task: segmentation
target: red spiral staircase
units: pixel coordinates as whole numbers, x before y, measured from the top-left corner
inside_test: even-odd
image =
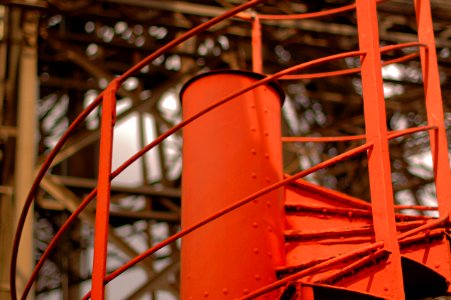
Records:
[[[12,299],[17,299],[15,278],[18,246],[23,225],[36,190],[56,155],[72,132],[94,108],[102,104],[102,117],[98,187],[89,194],[56,235],[39,261],[21,297],[25,299],[43,263],[62,235],[93,198],[97,197],[92,291],[83,298],[104,299],[105,285],[137,263],[167,245],[183,237],[182,248],[181,292],[184,299],[418,299],[448,295],[451,277],[448,233],[451,204],[451,176],[429,0],[414,0],[418,29],[418,41],[381,47],[378,40],[377,5],[381,1],[361,0],[341,8],[312,14],[285,16],[258,15],[245,10],[265,1],[253,0],[245,3],[193,29],[168,44],[110,83],[108,87],[73,123],[54,149],[38,174],[23,211],[14,243],[11,271]],[[182,92],[184,121],[160,136],[115,170],[111,171],[112,140],[115,118],[115,94],[125,79],[170,49],[215,24],[233,16],[252,23],[254,72],[224,71],[201,75],[188,83]],[[183,207],[182,231],[142,253],[110,274],[106,274],[110,181],[142,155],[183,127],[184,136]],[[274,80],[296,80],[314,77],[337,76],[351,73],[361,73],[366,134],[362,136],[311,138],[280,136],[280,106],[284,96]],[[260,20],[299,19],[319,17],[354,9],[357,15],[360,49],[307,62],[267,76],[262,75]],[[394,206],[388,140],[421,131],[428,131],[433,162],[438,207]],[[410,59],[419,55],[421,60],[428,122],[426,126],[391,132],[387,132],[381,65]],[[372,202],[365,201],[309,183],[301,178],[313,172],[345,161],[357,155],[367,155]],[[320,142],[355,140],[362,139],[362,145],[296,174],[283,175],[281,142]],[[310,67],[346,57],[360,57],[360,67],[325,73],[299,73]],[[382,62],[381,55],[391,50],[416,47],[419,51],[391,61]],[[406,208],[417,210],[438,210],[439,218],[402,214]],[[204,146],[206,139],[210,148]]]

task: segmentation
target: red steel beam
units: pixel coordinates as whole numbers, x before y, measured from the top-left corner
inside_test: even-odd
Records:
[[[262,46],[262,41],[261,24],[259,16],[255,14],[252,19],[252,30],[251,34],[252,40],[252,64],[253,72],[259,73],[263,73],[263,69]]]
[[[383,241],[385,249],[391,252],[389,259],[391,263],[387,267],[387,280],[393,283],[387,290],[387,297],[393,299],[404,299],[404,293],[401,260],[395,220],[393,190],[391,176],[387,129],[386,124],[386,116],[383,89],[381,54],[380,50],[376,1],[372,0],[357,0],[356,5],[358,32],[360,50],[366,53],[361,60],[361,71],[364,106],[364,113],[367,141],[375,145],[368,153],[368,164],[372,206],[373,220],[375,231],[376,241]]]
[[[451,176],[446,129],[444,122],[444,116],[438,66],[430,4],[430,0],[414,0],[417,21],[419,42],[428,46],[420,48],[420,53],[422,69],[428,124],[437,127],[437,131],[430,131],[430,145],[432,154],[434,170],[437,197],[440,215],[444,216],[451,211],[451,190],[449,187],[451,180]]]
[[[102,103],[102,112],[101,129],[99,167],[97,201],[96,208],[95,230],[94,241],[94,252],[92,278],[92,299],[97,300],[104,300],[104,280],[106,272],[106,264],[108,237],[109,214],[111,177],[112,151],[113,134],[116,112],[116,101],[115,94],[118,88],[118,81],[112,81],[105,91]]]

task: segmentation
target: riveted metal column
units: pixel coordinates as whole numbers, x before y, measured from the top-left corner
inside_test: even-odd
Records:
[[[257,191],[268,185],[281,180],[283,176],[280,129],[280,116],[281,94],[275,85],[265,85],[241,95],[207,114],[184,129],[182,199],[182,227],[184,228]],[[230,213],[192,233],[182,240],[181,284],[181,299],[236,299],[275,280],[275,268],[284,264],[284,246],[282,230],[283,222],[283,189],[278,189]],[[227,96],[256,82],[263,75],[239,71],[221,71],[202,75],[187,84],[182,92],[183,118],[187,118]],[[277,293],[271,293],[257,299],[277,299]]]
[[[397,234],[394,211],[393,194],[386,122],[386,115],[383,90],[383,83],[381,71],[381,66],[376,0],[357,0],[356,5],[360,49],[366,53],[361,60],[361,70],[364,106],[364,112],[367,142],[371,142],[375,145],[368,153],[368,164],[371,194],[373,221],[377,241],[384,241],[385,247],[391,253],[387,267],[387,281],[390,282],[386,287],[379,289],[391,299],[404,299],[403,282],[399,247],[397,239]]]
[[[444,120],[444,114],[442,104],[442,98],[434,35],[430,4],[430,0],[415,0],[415,6],[417,21],[419,42],[426,45],[426,48],[420,48],[423,79],[424,84],[426,107],[427,111],[428,125],[437,126],[436,130],[430,131],[431,149],[433,160],[436,190],[440,215],[443,216],[447,213],[451,212],[451,189],[448,187],[451,182],[451,175],[450,164],[448,154],[448,145]]]

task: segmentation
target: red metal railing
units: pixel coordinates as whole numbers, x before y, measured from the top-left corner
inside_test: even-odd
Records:
[[[34,196],[39,187],[39,185],[57,154],[62,148],[71,134],[102,101],[105,93],[103,91],[74,121],[60,139],[52,150],[40,169],[27,197],[21,214],[18,221],[17,230],[13,242],[10,275],[10,280],[11,296],[13,300],[17,299],[16,278],[16,269],[18,249],[23,228],[30,207],[34,200]],[[141,61],[119,77],[114,80],[113,87],[123,83],[129,77],[147,65],[161,55],[190,38],[216,24],[264,1],[265,0],[252,0],[204,23],[196,27],[170,42]],[[61,236],[75,220],[78,215],[97,194],[97,189],[89,194],[82,202],[79,207],[62,226],[50,243],[34,270],[21,298],[25,299],[30,290],[39,270],[42,266],[44,260],[49,256],[50,252],[56,245],[57,241]],[[184,126],[175,127],[159,137],[152,143],[132,157],[114,172],[110,176],[111,179],[116,176],[144,153],[154,147],[164,139],[179,129]]]
[[[64,134],[43,164],[29,193],[18,223],[18,228],[14,239],[10,279],[12,300],[17,299],[15,284],[17,256],[22,230],[28,212],[40,183],[58,153],[62,148],[70,135],[96,107],[102,104],[101,151],[98,188],[93,190],[81,203],[57,232],[38,262],[26,286],[21,299],[26,298],[40,269],[61,237],[86,206],[97,196],[94,261],[92,281],[92,291],[82,298],[104,299],[104,285],[130,268],[165,246],[261,196],[314,172],[365,152],[388,159],[388,154],[381,148],[390,139],[421,131],[430,131],[439,206],[441,218],[400,235],[392,234],[390,227],[394,227],[394,209],[406,209],[431,210],[436,208],[421,206],[394,206],[389,186],[382,196],[378,193],[371,196],[375,198],[391,199],[391,203],[377,204],[378,200],[373,200],[373,211],[385,213],[388,218],[375,227],[376,235],[380,237],[376,243],[321,263],[252,292],[241,299],[251,299],[280,287],[293,280],[299,279],[348,258],[386,248],[396,252],[398,241],[413,234],[435,227],[448,221],[450,191],[446,186],[451,178],[449,168],[446,135],[444,128],[443,111],[439,103],[441,99],[433,34],[424,28],[432,28],[429,3],[425,0],[415,0],[419,30],[419,42],[406,43],[379,48],[377,44],[370,44],[361,50],[328,56],[294,66],[268,76],[245,88],[223,98],[165,132],[130,158],[111,173],[111,147],[115,116],[115,93],[126,79],[158,57],[193,36],[226,19],[234,16],[252,22],[253,70],[259,72],[263,70],[261,51],[261,20],[297,20],[324,16],[336,13],[357,9],[358,14],[367,13],[375,15],[375,4],[370,1],[362,1],[336,9],[307,14],[286,16],[260,15],[242,12],[265,0],[253,0],[237,7],[193,29],[154,52],[115,80],[81,113]],[[309,138],[305,137],[284,138],[283,142],[323,142],[367,139],[366,143],[353,149],[266,187],[246,197],[173,235],[164,241],[150,248],[109,274],[105,274],[109,207],[110,181],[145,153],[156,146],[169,136],[220,106],[247,92],[276,79],[295,80],[348,74],[362,72],[364,85],[371,85],[370,92],[379,95],[377,111],[382,112],[383,98],[380,94],[382,86],[381,78],[374,81],[371,76],[380,71],[382,65],[404,61],[416,57],[415,53],[381,63],[379,54],[407,47],[419,47],[423,69],[429,125],[395,132],[387,132],[381,124],[375,124],[368,115],[366,125],[375,127],[364,135],[358,136]],[[361,61],[372,60],[373,64],[346,70],[309,74],[292,74],[320,64],[349,57],[360,57]],[[378,22],[372,19],[359,22],[359,31],[371,32],[373,40],[379,36],[375,27]],[[386,169],[377,171],[370,164],[370,178],[385,178],[386,186],[390,173]],[[398,291],[397,299],[402,298],[402,291]]]

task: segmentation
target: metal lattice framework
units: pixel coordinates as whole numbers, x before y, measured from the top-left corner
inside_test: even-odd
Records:
[[[18,54],[35,51],[40,94],[38,104],[39,127],[38,163],[52,170],[40,172],[41,190],[32,194],[37,200],[38,253],[49,246],[59,248],[38,277],[38,294],[57,288],[78,297],[78,284],[90,279],[90,272],[73,266],[93,246],[92,230],[99,208],[89,207],[80,215],[82,221],[71,229],[70,237],[58,244],[49,241],[70,212],[77,212],[95,195],[91,190],[98,185],[108,190],[98,190],[105,198],[111,187],[112,207],[109,225],[103,224],[113,246],[111,253],[121,261],[137,256],[139,252],[127,236],[131,234],[151,248],[145,256],[156,250],[152,246],[179,230],[180,216],[180,163],[181,137],[177,134],[158,146],[155,153],[139,161],[140,165],[131,175],[136,177],[132,184],[125,179],[108,187],[109,176],[106,172],[97,184],[97,170],[110,170],[108,165],[96,167],[99,156],[108,159],[109,147],[97,149],[100,136],[107,137],[109,131],[100,132],[100,116],[113,116],[111,107],[102,106],[85,121],[76,116],[95,98],[82,116],[86,116],[102,100],[112,104],[115,92],[126,109],[117,113],[116,124],[132,119],[137,132],[134,138],[135,148],[145,147],[152,137],[166,135],[180,120],[180,107],[171,103],[171,98],[185,81],[200,71],[225,68],[242,69],[271,74],[324,57],[343,58],[308,70],[317,76],[289,75],[281,82],[288,94],[283,117],[284,134],[299,138],[285,138],[284,156],[286,173],[298,174],[320,162],[361,145],[365,133],[360,72],[357,22],[354,3],[344,1],[307,3],[299,2],[268,2],[216,25],[203,32],[192,32],[195,37],[176,46],[173,42],[185,38],[189,29],[205,23],[206,19],[222,14],[238,4],[231,1],[169,2],[162,4],[157,1],[62,1],[37,2],[33,5],[12,1],[3,7],[6,34],[2,44],[3,60],[10,62],[4,70],[2,131],[5,135],[2,183],[5,197],[21,198],[24,192],[10,190],[12,170],[26,168],[10,163],[21,156],[13,136],[21,135],[19,121],[12,112],[22,111],[14,101],[22,97],[13,91],[15,86],[24,89],[28,80],[14,74],[30,70],[15,68],[24,64]],[[387,65],[383,72],[387,114],[388,129],[394,131],[419,126],[421,130],[435,130],[427,121],[419,55],[426,42],[418,42],[414,8],[403,1],[384,1],[378,5],[383,63]],[[434,193],[432,170],[423,161],[429,150],[428,136],[422,132],[403,138],[393,131],[390,144],[394,194],[398,209],[429,205]],[[370,199],[367,158],[360,158],[316,172],[310,179],[320,184],[366,200]],[[129,297],[134,298],[146,293],[157,299],[159,289],[178,295],[178,245],[173,245],[166,253],[144,261],[140,266],[148,274],[147,281]],[[449,118],[449,16],[448,2],[432,1],[444,104],[446,123]],[[67,140],[52,162],[44,160],[64,131],[73,121],[79,126]],[[141,72],[125,71],[149,53],[154,53],[139,65]],[[60,281],[48,281],[56,272],[65,274]],[[103,278],[93,278],[98,290],[103,290]],[[319,12],[331,9],[341,12],[332,16]],[[105,249],[107,243],[95,242],[95,248]],[[9,209],[2,200],[2,216]],[[164,229],[162,236],[151,236],[159,229]],[[75,248],[78,254],[67,256]],[[367,143],[357,150],[367,150]],[[119,175],[120,167],[112,175]],[[111,123],[104,117],[101,122]]]

